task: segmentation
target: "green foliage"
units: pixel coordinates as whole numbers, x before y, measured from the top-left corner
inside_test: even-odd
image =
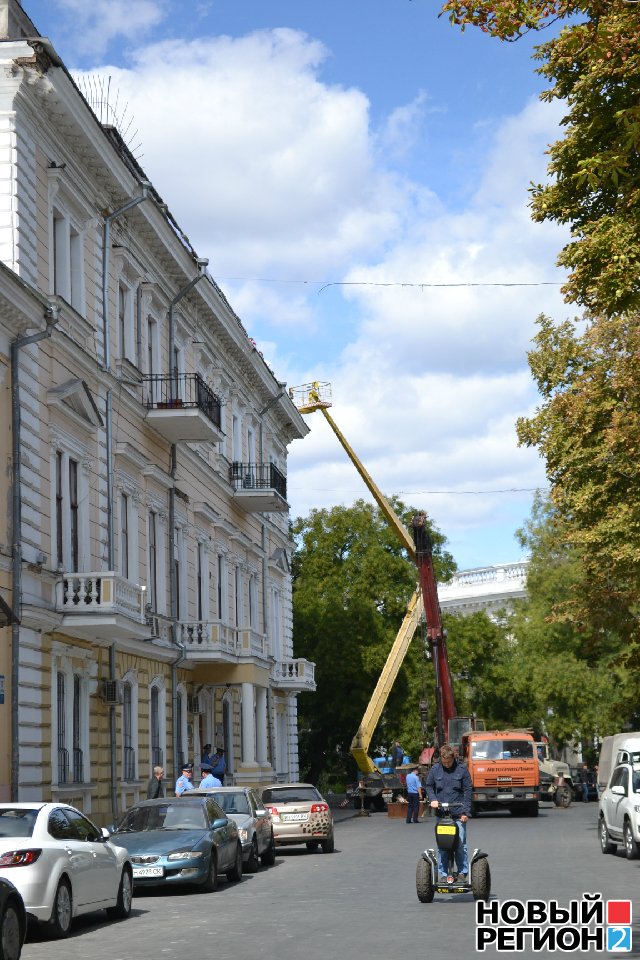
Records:
[[[293,616],[296,653],[316,663],[316,693],[299,697],[300,765],[315,779],[321,771],[336,771],[346,755],[406,611],[408,601],[416,586],[417,570],[377,508],[361,500],[350,507],[338,506],[328,510],[312,510],[308,517],[296,519],[291,530],[298,546],[293,561]],[[418,744],[421,736],[412,716],[418,717],[420,677],[423,669],[421,645],[413,643],[391,693],[381,725],[380,738],[388,746],[396,736]],[[439,579],[448,579],[455,567],[442,534],[431,526],[434,545],[434,565]],[[395,511],[408,522],[414,512],[399,501],[392,500]]]

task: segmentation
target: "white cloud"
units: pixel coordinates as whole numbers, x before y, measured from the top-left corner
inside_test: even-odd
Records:
[[[159,24],[166,14],[167,0],[86,0],[58,0],[63,13],[74,23],[73,38],[75,47],[82,52],[98,56],[102,54],[113,40],[119,38],[139,41],[141,35]]]

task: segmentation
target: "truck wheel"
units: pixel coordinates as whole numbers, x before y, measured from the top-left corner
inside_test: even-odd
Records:
[[[434,890],[431,866],[422,856],[418,861],[416,869],[416,889],[418,898],[421,903],[428,903],[432,902],[434,895]]]
[[[637,859],[640,853],[638,845],[634,839],[631,825],[627,819],[624,825],[623,835],[626,858],[630,860]]]
[[[489,901],[491,888],[491,880],[489,864],[487,858],[483,858],[474,862],[471,867],[471,878],[472,892],[475,900],[480,900]]]
[[[610,838],[604,817],[601,816],[599,826],[599,835],[602,854],[611,854],[616,852],[616,844],[611,842]]]
[[[566,785],[561,785],[556,790],[553,798],[555,806],[564,808],[568,808],[570,806],[572,798],[570,788]]]

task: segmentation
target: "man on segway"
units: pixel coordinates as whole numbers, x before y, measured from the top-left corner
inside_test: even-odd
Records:
[[[452,807],[454,816],[458,821],[458,829],[459,841],[455,849],[455,858],[457,877],[450,878],[467,883],[469,868],[466,838],[466,822],[471,815],[472,783],[469,771],[457,760],[454,749],[447,743],[440,748],[440,760],[431,769],[428,775],[426,785],[427,796],[431,806],[436,812],[436,817],[443,817],[443,812],[437,808],[444,802]],[[443,877],[449,879],[448,851],[439,849],[440,872]]]

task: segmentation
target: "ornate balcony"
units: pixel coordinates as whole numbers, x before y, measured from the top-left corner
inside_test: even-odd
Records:
[[[144,376],[143,381],[143,401],[148,410],[146,420],[167,440],[172,443],[183,441],[193,442],[220,441],[224,436],[221,424],[221,402],[199,375],[194,373],[169,376]]]
[[[315,671],[315,664],[300,658],[294,659],[287,658],[275,662],[272,667],[271,674],[271,679],[275,688],[285,691],[294,691],[299,692],[304,691],[315,692],[316,686],[314,675]]]
[[[286,478],[274,464],[241,463],[235,460],[230,467],[230,480],[234,490],[234,502],[244,510],[251,513],[274,512],[287,512],[289,508],[286,498]]]
[[[132,583],[114,572],[72,573],[63,573],[55,585],[56,597],[56,611],[62,615],[60,631],[77,638],[96,641],[118,639],[150,639],[150,629],[145,616],[145,590],[139,585]]]
[[[181,643],[185,646],[188,659],[199,660],[220,660],[228,662],[237,660],[238,644],[238,632],[235,628],[217,621],[213,622],[198,621],[194,622],[180,622],[179,627],[179,635]]]
[[[241,658],[264,658],[266,655],[266,643],[264,634],[259,633],[251,628],[242,628],[238,630],[238,653]]]

